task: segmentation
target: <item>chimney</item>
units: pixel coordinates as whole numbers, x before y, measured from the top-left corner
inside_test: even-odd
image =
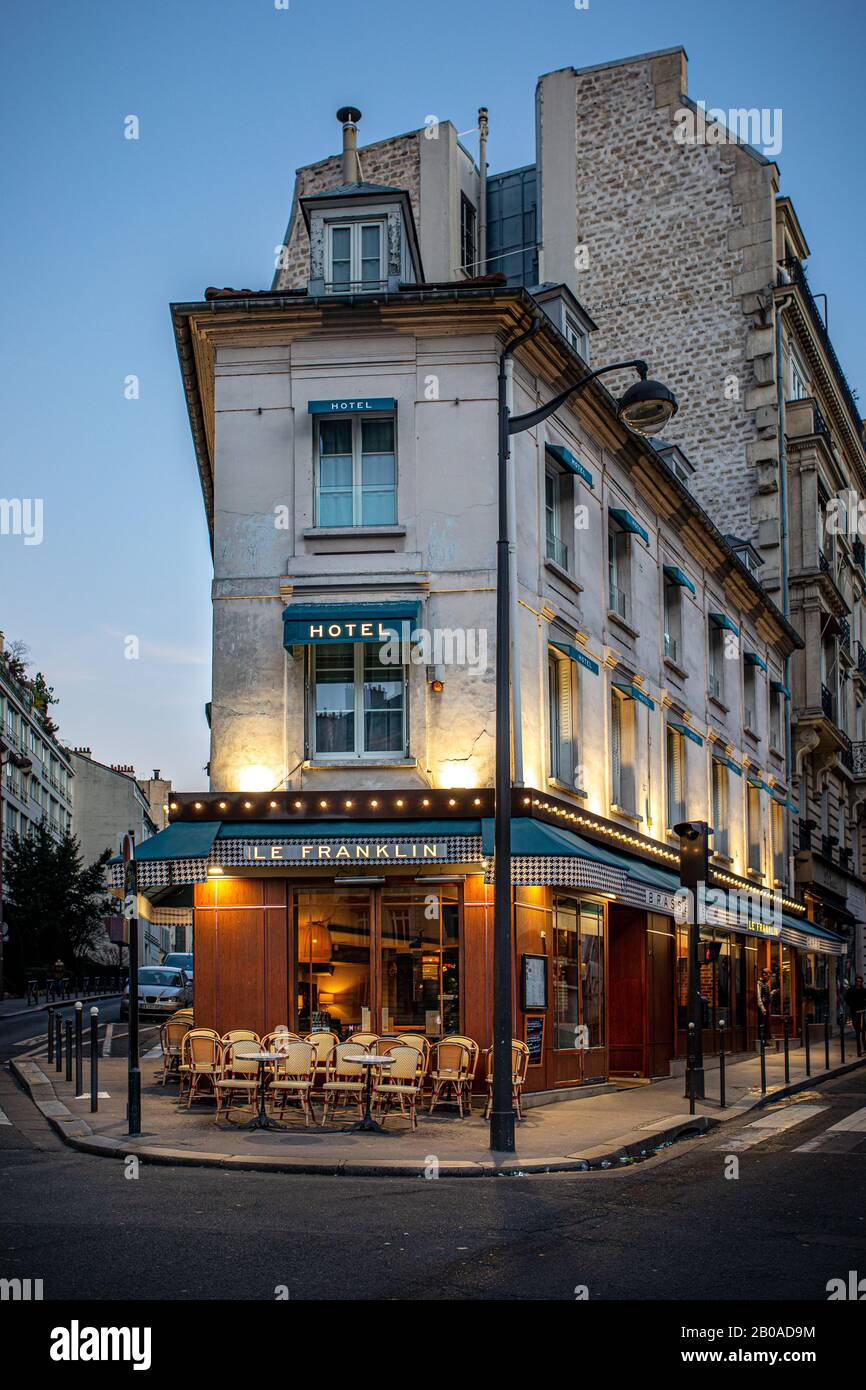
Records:
[[[160,781],[160,769],[154,768],[152,776],[154,781]]]
[[[357,123],[360,119],[362,114],[359,108],[347,106],[339,109],[336,114],[338,121],[342,122],[343,134],[342,165],[343,183],[361,182],[360,168],[357,151]]]

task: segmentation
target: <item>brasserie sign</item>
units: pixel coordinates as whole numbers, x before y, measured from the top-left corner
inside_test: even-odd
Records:
[[[327,842],[288,840],[271,844],[249,844],[245,846],[245,860],[251,864],[264,866],[283,863],[336,864],[393,863],[434,861],[446,858],[446,845],[440,840],[410,839],[350,840]]]

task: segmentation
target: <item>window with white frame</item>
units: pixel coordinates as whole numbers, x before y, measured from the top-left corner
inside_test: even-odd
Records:
[[[549,757],[550,777],[570,787],[578,787],[578,732],[577,723],[578,701],[578,679],[575,663],[549,647],[548,654]]]
[[[337,643],[318,643],[309,648],[309,739],[313,754],[317,759],[336,760],[407,755],[407,668],[382,662],[378,643]]]
[[[725,857],[729,857],[729,832],[728,828],[729,782],[730,770],[726,764],[717,759],[712,759],[712,791],[713,849],[715,853]]]
[[[753,732],[757,732],[757,682],[755,665],[746,663],[743,669],[743,687],[744,697],[743,716],[745,728]]]
[[[771,803],[771,829],[773,864],[773,877],[776,884],[783,885],[785,880],[785,830],[784,809],[781,803],[774,799]]]
[[[323,417],[319,419],[315,471],[315,524],[320,527],[361,527],[396,523],[396,481],[395,420],[393,415],[354,415],[337,418]]]
[[[631,609],[631,556],[630,533],[616,525],[613,521],[609,521],[608,530],[608,605],[610,610],[626,622],[630,621]]]
[[[680,663],[682,652],[682,610],[681,587],[677,584],[665,582],[663,594],[664,648],[664,656],[674,663]]]
[[[552,561],[568,572],[572,572],[573,564],[573,528],[572,523],[574,490],[572,474],[548,464],[545,471],[545,555]]]
[[[762,869],[761,802],[761,790],[747,782],[746,790],[747,812],[747,860],[748,868],[754,872],[761,873]]]
[[[785,709],[785,698],[782,692],[770,689],[770,743],[773,749],[780,751],[784,751]]]
[[[709,655],[708,686],[709,692],[718,702],[724,702],[725,688],[725,630],[710,621],[709,628]]]
[[[382,288],[385,282],[384,258],[386,241],[384,220],[369,221],[353,221],[327,224],[326,287],[330,293],[344,293]]]
[[[685,760],[686,756],[685,741],[683,734],[669,724],[666,730],[666,780],[667,802],[667,825],[669,829],[686,820],[686,771]]]
[[[807,374],[800,361],[792,349],[790,353],[789,366],[789,400],[798,400],[807,398],[810,394]]]
[[[581,357],[584,361],[588,361],[589,346],[587,333],[572,316],[566,313],[564,320],[565,331],[564,335],[569,343]]]
[[[614,689],[611,693],[610,715],[611,719],[610,741],[611,765],[611,793],[613,806],[633,815],[636,811],[635,726],[635,702]]]

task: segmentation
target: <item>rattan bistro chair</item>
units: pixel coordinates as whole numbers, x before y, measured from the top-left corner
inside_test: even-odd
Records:
[[[464,1039],[445,1038],[434,1046],[431,1073],[432,1086],[429,1113],[443,1100],[452,1097],[456,1100],[460,1117],[463,1117],[464,1096],[471,1085],[470,1072],[472,1065],[472,1053]]]
[[[331,1054],[340,1041],[339,1036],[334,1032],[327,1030],[316,1030],[305,1035],[303,1040],[313,1046],[315,1055],[315,1075],[316,1089],[320,1089],[326,1077],[327,1064]]]
[[[245,1029],[233,1029],[222,1035],[221,1040],[224,1048],[236,1042],[246,1042],[260,1044],[260,1038],[258,1034],[251,1030]]]
[[[377,1112],[381,1118],[384,1105],[386,1113],[395,1100],[399,1102],[401,1114],[405,1116],[407,1103],[409,1108],[409,1117],[413,1131],[417,1129],[417,1104],[421,1094],[424,1061],[422,1052],[411,1046],[399,1046],[391,1049],[392,1065],[388,1067],[386,1075],[379,1079],[374,1089]]]
[[[191,1029],[191,1020],[172,1017],[164,1022],[160,1029],[160,1041],[163,1053],[162,1082],[163,1088],[169,1077],[180,1080],[180,1066],[183,1039]]]
[[[528,1045],[522,1040],[512,1039],[511,1057],[512,1061],[512,1094],[513,1106],[519,1119],[523,1119],[521,1104],[522,1092],[528,1068],[530,1052]],[[493,1090],[493,1049],[485,1049],[486,1067],[487,1100],[484,1115],[485,1120],[489,1117],[492,1108]]]
[[[258,1046],[249,1039],[237,1039],[224,1047],[222,1073],[214,1082],[217,1105],[215,1120],[219,1119],[224,1108],[227,1118],[233,1105],[239,1102],[255,1107],[259,1082],[259,1061],[244,1055]]]
[[[362,1047],[374,1050],[379,1041],[379,1035],[369,1031],[362,1031],[358,1030],[352,1032],[348,1040],[354,1043],[359,1043]]]
[[[422,1077],[427,1073],[431,1051],[431,1045],[425,1034],[413,1033],[397,1034],[396,1041],[399,1045],[413,1048],[419,1052],[423,1058]]]
[[[282,1115],[287,1099],[297,1099],[303,1108],[306,1124],[309,1125],[311,1116],[315,1120],[311,1097],[316,1075],[316,1048],[306,1040],[293,1043],[275,1059],[273,1079],[270,1084],[270,1094],[275,1110],[278,1099]]]
[[[329,1107],[335,1109],[342,1096],[344,1104],[352,1100],[358,1105],[359,1118],[364,1116],[364,1096],[366,1081],[363,1068],[350,1059],[365,1055],[366,1047],[354,1041],[338,1044],[331,1053],[326,1064],[326,1077],[322,1088],[324,1099],[323,1105],[322,1126],[326,1121]]]
[[[213,1092],[214,1083],[221,1073],[222,1059],[222,1046],[219,1036],[215,1031],[207,1029],[192,1029],[184,1036],[181,1046],[181,1059],[179,1068],[181,1083],[178,1101],[182,1101],[185,1082],[187,1087],[187,1108],[190,1108],[194,1096],[201,1080],[207,1080],[210,1084]]]

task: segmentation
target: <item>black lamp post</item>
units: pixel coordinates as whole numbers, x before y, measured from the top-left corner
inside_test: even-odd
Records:
[[[496,1152],[514,1152],[515,1136],[511,1078],[512,1074],[511,1042],[513,1037],[511,863],[511,771],[510,604],[508,563],[509,529],[507,476],[510,436],[541,424],[572,395],[603,374],[634,367],[639,377],[618,402],[617,417],[633,431],[649,435],[659,432],[679,409],[673,393],[661,383],[647,379],[648,366],[642,359],[616,363],[594,370],[536,410],[512,417],[508,408],[508,361],[517,347],[540,331],[542,322],[537,319],[532,328],[506,344],[500,356],[498,387],[499,404],[496,680],[495,816],[492,1089],[490,1125],[490,1149]]]
[[[4,771],[6,762],[11,762],[19,771],[28,772],[32,769],[32,760],[26,754],[20,754],[0,737],[0,1002],[3,998],[5,989],[4,950],[5,924],[3,906],[4,813],[3,802]]]
[[[680,878],[682,887],[688,890],[688,924],[687,1026],[692,1040],[687,1062],[685,1095],[699,1100],[705,1098],[705,1077],[703,1061],[703,1008],[700,984],[699,894],[709,881],[709,836],[713,833],[705,822],[684,822],[674,826],[674,832],[680,836]]]

